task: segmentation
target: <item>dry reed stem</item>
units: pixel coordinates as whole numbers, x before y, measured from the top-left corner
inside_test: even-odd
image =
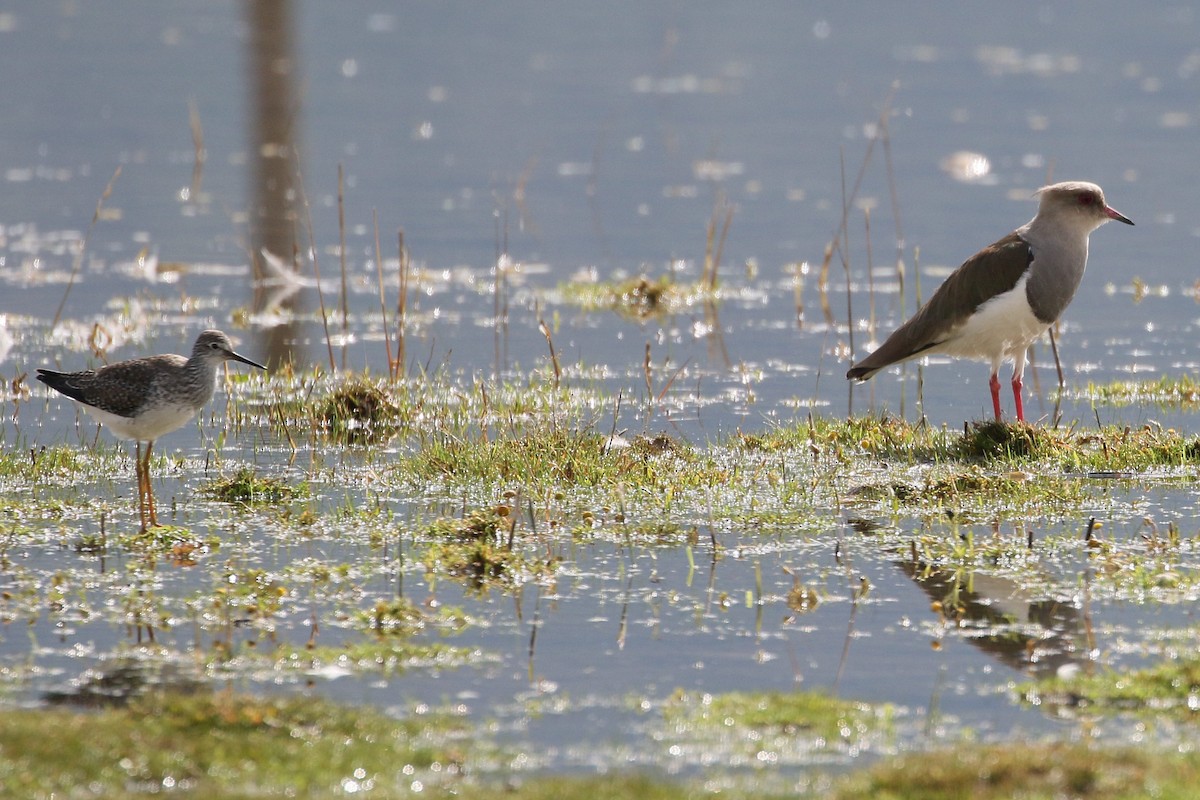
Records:
[[[682,363],[670,376],[657,396],[655,400],[661,402],[675,381],[684,371],[690,363],[691,359],[690,357]]]
[[[723,250],[734,212],[734,207],[727,202],[722,193],[718,193],[715,199],[712,215],[706,227],[706,237],[705,252],[700,283],[711,292],[715,292],[718,285],[717,273],[723,254]],[[716,232],[722,209],[725,213],[723,223],[719,236]]]
[[[844,270],[846,281],[846,306],[849,350],[851,355],[851,363],[853,363],[855,350],[854,333],[854,322],[852,310],[851,269],[849,257],[848,224],[849,207],[850,201],[846,194],[844,148],[842,148],[840,161],[841,171],[842,207],[843,221],[841,225],[842,237],[842,244],[840,248],[840,259]]]
[[[868,324],[868,341],[874,341],[876,334],[876,311],[875,290],[873,276],[873,252],[871,239],[870,208],[864,208],[864,233],[866,240],[866,251],[869,307]]]
[[[712,263],[714,245],[716,233],[716,221],[717,209],[715,203],[713,213],[706,227],[705,246],[704,256],[702,265],[701,282],[705,287],[709,285],[709,275]]]
[[[549,349],[554,375],[554,387],[557,391],[559,387],[561,378],[561,370],[557,354],[553,344],[551,332],[549,327],[544,320],[539,307],[535,306],[535,312],[537,319],[539,329],[545,338]]]
[[[798,262],[795,264],[794,289],[794,301],[797,329],[803,331],[805,320],[803,301],[804,276],[803,271],[806,262]]]
[[[508,212],[506,204],[503,213],[497,216],[496,241],[496,249],[494,262],[493,305],[495,374],[497,378],[507,364],[506,338],[508,306],[507,308],[506,280],[508,257]],[[501,345],[505,345],[503,355]]]
[[[847,198],[843,192],[844,199],[843,208],[854,201],[857,197],[868,166],[871,160],[874,148],[881,138],[881,131],[886,130],[886,118],[890,113],[892,100],[897,88],[893,86],[886,98],[880,116],[881,123],[874,134],[870,139],[851,191]],[[848,215],[844,212],[839,227],[831,239],[835,246],[841,241],[848,222]]]
[[[832,328],[835,322],[828,296],[828,276],[834,250],[834,244],[828,243],[825,249],[821,268],[818,273],[818,293],[825,322]]]
[[[197,202],[202,186],[203,168],[207,158],[207,153],[204,143],[204,136],[198,106],[194,98],[188,98],[189,123],[194,147],[194,162],[190,188],[190,197],[193,202]]]
[[[333,373],[337,371],[329,330],[328,316],[322,288],[314,229],[312,221],[311,207],[304,186],[303,175],[299,163],[299,154],[297,150],[296,155],[296,177],[301,201],[305,211],[305,220],[309,243],[309,251],[313,265],[322,324],[326,343],[330,369]]]
[[[1051,348],[1054,358],[1058,381],[1058,385],[1060,390],[1065,387],[1065,378],[1056,343],[1056,338],[1053,325],[1047,331],[1049,337]]]
[[[716,292],[718,285],[718,269],[722,260],[724,247],[735,210],[732,205],[722,201],[722,204],[725,208],[725,217],[708,272],[706,285],[711,292]],[[715,226],[718,209],[714,207],[714,216],[710,228]]]
[[[920,247],[914,247],[913,255],[914,263],[913,273],[914,275],[914,285],[916,296],[915,300],[916,308],[920,308],[923,302],[921,286],[919,263],[920,255]],[[924,411],[923,388],[924,383],[923,376],[923,366],[919,360],[917,363],[917,403],[922,417],[924,417]]]
[[[339,250],[341,286],[341,305],[343,336],[342,357],[342,366],[345,370],[346,349],[345,342],[348,333],[348,296],[345,227],[344,185],[344,172],[343,165],[339,162],[337,172],[337,197],[339,240]]]
[[[395,380],[395,372],[389,328],[387,320],[386,303],[386,298],[377,210],[373,208],[372,212],[375,252],[375,256],[381,312],[381,323],[390,378]],[[401,268],[403,264],[401,259]]]
[[[653,397],[652,382],[651,344],[647,342],[645,348],[645,352],[643,364],[643,373],[648,400]]]
[[[404,231],[402,227],[398,232],[398,252],[399,264],[397,314],[397,335],[396,359],[391,366],[393,380],[398,378],[404,370],[404,365],[406,361],[406,331],[410,270],[410,263],[409,254],[405,244]]]
[[[896,271],[899,287],[901,306],[901,316],[903,319],[903,312],[905,272],[903,258],[905,243],[903,232],[893,163],[890,145],[890,124],[888,114],[882,114],[880,119],[885,166],[893,217],[896,228]]]
[[[112,194],[115,183],[122,171],[122,166],[118,165],[97,202],[92,219],[81,241],[72,267],[72,271],[65,289],[52,321],[51,329],[55,328],[61,320],[62,313],[71,290],[81,270],[89,239],[100,217],[104,203]]]

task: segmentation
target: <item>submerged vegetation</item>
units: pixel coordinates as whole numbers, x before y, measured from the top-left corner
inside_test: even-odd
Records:
[[[527,580],[553,576],[554,559],[543,562],[531,557],[523,539],[517,540],[517,521],[510,506],[499,505],[492,508],[472,512],[463,519],[439,519],[430,526],[425,537],[428,543],[421,558],[430,581],[436,581],[436,576],[442,574],[464,581],[474,592],[486,593],[491,587],[514,588]]]
[[[306,487],[289,485],[278,479],[261,477],[250,468],[242,467],[229,477],[215,481],[204,488],[204,492],[214,499],[229,503],[244,505],[262,505],[277,504],[306,495]]]
[[[321,424],[335,439],[351,444],[368,444],[386,440],[398,430],[400,409],[390,400],[384,385],[362,376],[350,379],[333,389],[324,399],[317,411],[315,422]]]
[[[840,566],[845,538],[898,568],[929,596],[929,615],[913,624],[934,642],[970,629],[977,645],[1006,651],[1010,663],[1033,669],[1047,644],[1009,609],[1015,597],[1032,607],[1084,594],[1093,599],[1184,604],[1200,593],[1200,530],[1151,519],[1141,497],[1158,486],[1194,483],[1200,473],[1200,441],[1156,425],[1042,427],[981,421],[954,431],[886,416],[819,417],[696,444],[672,432],[620,431],[621,399],[563,383],[555,373],[535,371],[522,383],[282,373],[242,385],[228,412],[238,431],[253,430],[292,461],[270,471],[214,447],[206,480],[171,496],[171,525],[134,536],[127,504],[90,499],[125,481],[130,456],[117,446],[0,452],[0,480],[25,492],[21,503],[8,505],[0,560],[15,540],[63,539],[78,560],[123,566],[86,580],[69,566],[48,574],[16,570],[7,586],[2,618],[123,626],[140,659],[171,664],[183,654],[213,674],[333,675],[476,668],[499,657],[469,643],[480,620],[459,603],[511,598],[522,618],[534,596],[529,673],[534,674],[538,603],[579,577],[580,547],[617,552],[627,603],[638,558],[652,564],[647,592],[657,595],[657,560],[686,552],[690,577],[707,566],[712,585],[697,620],[745,608],[796,627],[838,608],[879,602],[865,575],[834,581],[832,567],[790,564],[798,546],[821,548]],[[891,710],[817,692],[706,694],[681,689],[661,706],[671,738],[749,762],[768,751],[794,765],[866,751],[886,752],[907,723]],[[296,730],[327,747],[348,732],[342,710],[318,704],[302,713],[290,701],[231,701],[201,692],[188,699],[133,698],[134,709],[157,707],[252,742],[234,744],[261,759],[256,785],[319,793],[332,784],[331,770],[286,771]],[[414,783],[468,797],[484,792],[497,768],[456,731],[450,740],[409,722],[359,714],[357,731],[371,730],[349,778],[387,797]],[[1098,711],[1152,704],[1191,724],[1197,682],[1181,661],[1137,673],[1119,669],[1037,683],[1023,694],[1029,701]],[[1125,785],[1097,774],[1074,748],[1063,751],[1073,773],[1016,769],[1014,750],[992,747],[995,781],[955,751],[921,755],[933,767],[910,796],[936,796],[954,779],[988,793]],[[136,734],[180,750],[173,767],[152,759],[115,771],[116,751],[103,750],[64,780],[138,787],[170,779],[212,796],[237,792],[221,780],[220,753],[178,743],[176,719]],[[522,781],[514,796],[585,796],[597,791],[675,798],[686,784],[626,776],[609,779],[550,778]],[[20,756],[0,760],[0,786],[57,791],[51,778],[33,776],[35,724],[23,716],[8,729]],[[850,797],[863,786],[905,797],[894,785],[901,758],[819,786]],[[203,570],[211,584],[182,597],[163,588],[162,569]],[[117,744],[134,734],[122,711],[105,710],[97,722]],[[725,586],[715,576],[750,558],[757,576],[751,586]],[[1057,646],[1082,651],[1090,628],[1045,631]],[[188,461],[168,463],[167,481],[185,483]],[[473,757],[489,762],[479,777],[468,777]],[[686,604],[675,588],[653,601]],[[767,558],[775,575],[764,584],[760,560]],[[68,711],[50,722],[76,730]],[[1131,771],[1165,768],[1132,759]],[[622,610],[619,647],[630,633]],[[372,767],[390,760],[413,768]]]
[[[886,706],[876,710],[866,704],[812,692],[768,693],[737,692],[718,695],[678,692],[666,702],[666,720],[677,730],[710,730],[718,732],[740,729],[755,747],[763,747],[760,737],[766,735],[785,736],[793,739],[792,746],[819,749],[847,746],[862,747],[867,738],[875,738],[888,727],[892,710]]]
[[[1041,798],[1082,797],[1121,800],[1151,796],[1181,800],[1192,795],[1196,781],[1200,779],[1200,760],[1193,754],[1159,754],[1135,747],[1103,748],[1085,744],[1045,743],[1016,743],[994,746],[965,745],[944,751],[908,753],[843,779],[829,796],[848,799],[865,797],[922,800],[949,800],[959,798],[994,800],[1016,797]]]
[[[1062,708],[1066,713],[1108,714],[1127,714],[1155,719],[1173,719],[1185,722],[1200,723],[1200,659],[1193,652],[1172,657],[1150,667],[1128,670],[1103,669],[1089,674],[1079,671],[1054,676],[1023,688],[1023,698],[1027,703]]]
[[[1177,376],[1162,376],[1156,380],[1138,381],[1118,381],[1105,384],[1088,383],[1084,388],[1073,393],[1077,397],[1111,405],[1151,404],[1156,406],[1192,408],[1200,404],[1200,382],[1194,376],[1185,374]]]
[[[461,715],[410,711],[399,720],[365,708],[347,707],[310,697],[268,698],[199,689],[190,693],[152,691],[125,704],[81,712],[65,708],[9,710],[0,732],[0,790],[7,798],[70,794],[85,785],[92,797],[141,797],[176,792],[216,799],[252,796],[322,797],[367,792],[371,797],[396,798],[413,796],[483,798],[502,793],[517,800],[608,798],[675,800],[696,796],[702,787],[644,774],[619,774],[591,777],[523,777],[506,785],[479,772],[470,725]],[[1111,799],[1141,797],[1150,785],[1157,797],[1188,798],[1200,776],[1200,760],[1193,754],[1156,755],[1143,749],[1095,747],[1083,744],[1018,744],[976,745],[904,754],[840,778],[817,772],[805,782],[812,795],[840,798],[984,798],[1084,796]],[[797,715],[829,719],[834,740],[843,739],[861,724],[863,709],[848,703],[816,702],[817,711],[787,703],[778,710],[763,711],[775,701],[730,695],[727,706],[735,721],[717,720],[715,724],[781,730]],[[796,797],[796,792],[732,786],[719,793],[726,798]],[[754,700],[751,714],[766,717],[746,723],[742,707]]]
[[[461,771],[462,754],[454,738],[464,721],[447,716],[417,716],[403,722],[364,709],[345,707],[312,697],[268,698],[202,691],[193,693],[151,692],[125,705],[83,713],[63,708],[8,711],[0,735],[0,791],[6,798],[69,795],[86,786],[89,796],[138,797],[176,791],[196,796],[218,798],[284,794],[310,798],[377,789],[380,796],[395,797],[425,783],[453,782]]]
[[[565,302],[578,306],[584,310],[610,310],[622,315],[638,318],[669,316],[703,303],[715,303],[720,295],[713,287],[700,283],[680,282],[667,275],[656,278],[640,275],[635,277],[608,282],[571,283],[560,286],[559,290]]]
[[[700,263],[700,275],[695,281],[683,281],[675,268],[668,274],[653,278],[643,274],[630,278],[619,278],[606,282],[596,280],[578,281],[559,285],[558,292],[566,303],[588,310],[611,310],[621,315],[641,319],[652,317],[668,317],[694,306],[704,305],[712,312],[720,298],[719,272],[727,236],[734,217],[735,208],[719,193],[714,199],[712,214],[707,224],[703,259]],[[673,267],[686,266],[681,262],[676,262]]]

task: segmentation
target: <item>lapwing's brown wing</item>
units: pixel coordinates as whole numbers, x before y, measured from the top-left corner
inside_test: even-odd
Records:
[[[876,372],[891,365],[914,357],[946,340],[948,336],[985,302],[1014,288],[1034,258],[1030,245],[1014,232],[975,254],[950,275],[917,313],[889,336],[879,348],[847,371],[847,379],[867,380]]]

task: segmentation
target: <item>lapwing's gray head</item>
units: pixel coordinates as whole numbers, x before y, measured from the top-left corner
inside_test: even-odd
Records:
[[[1108,205],[1101,188],[1096,184],[1080,181],[1068,181],[1042,187],[1036,193],[1040,200],[1038,217],[1054,220],[1057,224],[1084,229],[1086,234],[1110,220],[1116,220],[1133,226],[1132,221]]]

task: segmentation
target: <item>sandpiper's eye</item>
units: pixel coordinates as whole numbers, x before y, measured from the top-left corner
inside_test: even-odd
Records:
[[[1093,205],[1096,199],[1094,195],[1090,193],[1083,193],[1078,196],[1079,203],[1083,206],[1089,206]]]

